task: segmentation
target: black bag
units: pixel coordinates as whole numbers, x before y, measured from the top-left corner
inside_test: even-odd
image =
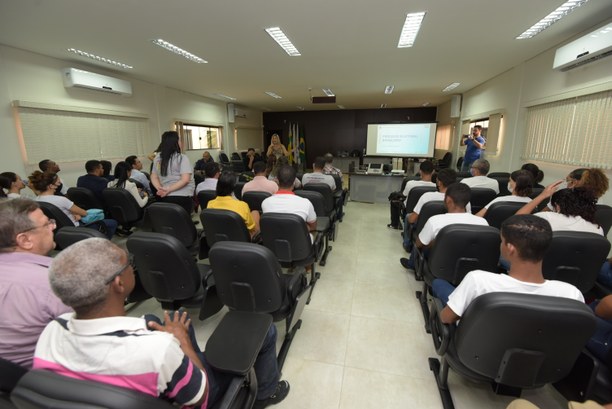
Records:
[[[404,208],[404,202],[406,198],[401,192],[397,191],[390,193],[388,198],[390,202],[390,227],[401,228],[401,224],[400,217]]]

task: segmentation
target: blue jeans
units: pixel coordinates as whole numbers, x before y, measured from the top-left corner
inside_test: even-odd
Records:
[[[602,361],[607,362],[612,351],[612,320],[606,320],[596,316],[597,319],[595,332],[587,343],[587,349],[595,356]],[[594,311],[599,301],[595,301],[589,305]]]
[[[608,261],[606,260],[602,266],[597,278],[597,281],[606,286],[607,287],[612,288],[612,264]]]
[[[464,172],[469,172],[472,164],[473,164],[475,160],[467,161],[466,160],[464,156],[464,161],[462,162],[461,171]]]
[[[444,306],[446,306],[450,295],[456,287],[451,284],[445,280],[439,279],[434,279],[432,283],[432,292],[433,296],[441,300]]]
[[[408,218],[408,214],[405,219],[403,234],[403,245],[404,249],[409,250],[411,247],[411,240],[410,233],[412,226],[414,225],[409,223]]]

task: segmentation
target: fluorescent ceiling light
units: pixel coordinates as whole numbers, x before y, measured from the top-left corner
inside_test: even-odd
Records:
[[[460,83],[456,82],[453,83],[449,85],[445,88],[441,91],[443,92],[447,92],[450,91],[454,89],[460,85]]]
[[[331,97],[335,96],[334,92],[330,89],[329,88],[325,89],[322,89],[322,90],[326,96]]]
[[[430,105],[430,102],[424,102],[422,105],[422,107],[426,107]]]
[[[416,13],[408,13],[402,29],[397,47],[402,48],[412,47],[414,43],[420,28],[426,12],[418,12]]]
[[[380,105],[380,108],[386,108],[387,106],[388,105],[384,103]]]
[[[384,91],[385,94],[391,94],[393,92],[394,88],[394,86],[393,85],[390,85],[386,86],[386,87]]]
[[[272,27],[264,29],[283,49],[288,55],[293,56],[300,56],[301,54],[284,33],[279,27]]]
[[[162,39],[156,39],[151,42],[167,50],[183,57],[193,62],[200,63],[209,63],[200,57],[170,43]]]
[[[539,21],[516,38],[517,39],[526,39],[531,38],[538,34],[542,31],[568,14],[576,8],[586,3],[589,0],[568,0],[560,6],[555,10]]]
[[[337,105],[338,108],[341,109],[345,109],[345,106],[341,105]]]
[[[305,108],[301,106],[297,106],[296,108],[301,111],[304,111],[305,109]]]
[[[223,98],[233,101],[237,100],[236,99],[236,98],[222,94],[216,93],[214,95],[218,96],[219,97]]]
[[[69,48],[68,51],[84,57],[86,57],[98,61],[108,64],[127,69],[133,69],[133,66],[128,65],[114,60],[103,57],[73,48]]]
[[[276,99],[281,99],[282,97],[275,93],[270,91],[267,91],[264,93]]]

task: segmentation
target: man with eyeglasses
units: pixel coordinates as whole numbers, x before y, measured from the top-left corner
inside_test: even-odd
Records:
[[[46,255],[55,247],[53,236],[56,221],[48,219],[40,209],[37,203],[28,199],[14,199],[0,203],[0,357],[29,368],[31,367],[36,343],[40,334],[48,323],[63,313],[71,311],[51,290],[48,275],[48,268],[52,259]]]

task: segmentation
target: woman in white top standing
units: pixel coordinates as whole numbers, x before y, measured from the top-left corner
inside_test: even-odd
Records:
[[[532,188],[534,181],[531,173],[525,170],[518,170],[511,173],[507,188],[511,195],[501,196],[495,198],[476,214],[477,216],[484,217],[489,207],[495,203],[500,202],[513,202],[528,203],[532,200],[529,196],[532,192]]]
[[[115,165],[114,175],[115,179],[109,182],[107,186],[109,188],[119,188],[127,190],[134,198],[141,208],[147,204],[148,198],[146,191],[142,190],[142,195],[135,183],[130,180],[132,168],[127,162],[121,161]]]
[[[6,189],[8,199],[20,198],[21,196],[20,192],[25,188],[25,185],[21,178],[17,176],[14,172],[4,172],[0,174],[3,178],[1,180],[0,184],[1,184],[0,188]]]
[[[193,209],[193,198],[195,184],[193,177],[193,169],[187,156],[181,153],[181,145],[177,131],[167,131],[162,134],[162,139],[153,163],[153,167],[151,177],[151,182],[157,191],[157,195],[160,201],[178,204],[182,206],[190,215]]]

